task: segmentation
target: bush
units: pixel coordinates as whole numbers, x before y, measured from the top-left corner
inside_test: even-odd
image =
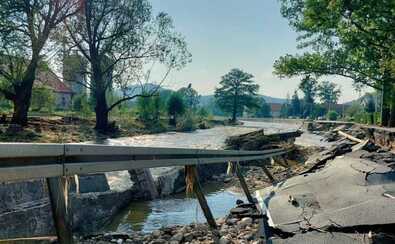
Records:
[[[176,127],[178,131],[192,131],[196,130],[197,126],[197,122],[195,118],[192,113],[187,113],[182,117],[181,118],[178,122]]]
[[[328,112],[326,116],[328,120],[337,120],[337,119],[339,115],[336,111],[332,110],[328,111]]]
[[[37,87],[33,87],[32,93],[31,104],[31,110],[37,112],[43,112],[43,111],[47,112],[51,112],[54,110],[55,104],[55,96],[53,92],[49,87],[43,86],[39,86]]]

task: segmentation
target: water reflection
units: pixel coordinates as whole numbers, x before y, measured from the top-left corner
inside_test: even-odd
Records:
[[[149,232],[162,227],[176,225],[182,225],[189,224],[193,222],[206,222],[197,200],[194,198],[187,198],[184,193],[182,194],[178,194],[170,198],[160,199],[144,202],[132,202],[129,207],[115,219],[108,228],[109,231],[125,232],[130,233],[134,231],[138,231]],[[224,217],[234,205],[237,199],[241,199],[245,200],[244,196],[238,193],[231,192],[226,189],[219,188],[217,184],[206,184],[204,187],[206,198],[215,218]]]

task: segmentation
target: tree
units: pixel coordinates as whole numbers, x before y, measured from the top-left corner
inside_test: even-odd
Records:
[[[183,98],[185,102],[186,107],[190,110],[192,111],[196,110],[197,106],[199,105],[201,96],[198,94],[196,90],[192,88],[192,84],[190,84],[186,87],[184,87],[178,90],[178,92]]]
[[[259,118],[268,118],[272,117],[271,112],[271,108],[269,104],[267,104],[264,98],[261,98],[260,101],[261,102],[257,105],[260,106],[256,109],[255,114],[255,116]]]
[[[215,90],[215,95],[216,102],[221,109],[227,113],[231,113],[232,117],[231,121],[236,123],[237,116],[242,114],[245,107],[250,108],[258,106],[257,93],[259,86],[252,79],[253,75],[246,73],[239,69],[232,69],[229,73],[225,74],[220,82],[220,87]]]
[[[55,102],[55,97],[53,92],[52,89],[46,86],[37,86],[39,87],[34,87],[32,90],[31,105],[31,110],[34,111],[39,111],[37,112],[43,111],[52,112],[54,108]]]
[[[303,92],[304,96],[304,106],[303,117],[311,116],[313,112],[314,105],[315,99],[317,92],[317,81],[310,76],[308,75],[302,79],[300,84],[299,85],[299,89]]]
[[[153,18],[151,4],[146,0],[83,0],[83,9],[78,15],[65,23],[65,27],[69,34],[66,40],[69,45],[76,48],[90,63],[88,74],[90,82],[84,84],[91,92],[95,99],[96,129],[103,132],[109,131],[109,112],[118,105],[124,102],[140,96],[152,96],[158,91],[160,86],[165,80],[171,70],[183,68],[190,60],[191,55],[188,51],[183,37],[174,31],[174,27],[171,19],[166,13],[159,13],[157,17]],[[148,83],[154,63],[159,63],[165,67],[166,71],[161,81],[154,86],[145,86],[142,82]],[[122,97],[109,105],[106,96],[107,92],[114,88],[122,89]],[[139,84],[134,86],[131,84]]]
[[[66,19],[78,10],[78,1],[70,0],[1,0],[0,5],[0,90],[4,97],[13,102],[13,110],[12,123],[18,124],[23,126],[27,125],[29,108],[31,103],[32,90],[38,67],[43,59],[44,53],[48,49],[54,50],[53,46],[49,49],[48,42],[49,38],[53,35],[56,28]]]
[[[317,88],[318,92],[317,94],[320,99],[322,103],[326,104],[328,110],[332,109],[331,108],[330,106],[333,104],[337,104],[339,98],[341,94],[341,91],[334,82],[324,81],[320,84],[319,84]]]
[[[295,91],[292,97],[291,101],[292,115],[295,116],[300,116],[301,114],[301,103],[297,93],[297,91]]]
[[[374,98],[372,94],[366,94],[363,99],[362,102],[365,111],[369,116],[369,122],[370,124],[374,124],[374,114],[376,106],[375,103]]]
[[[177,118],[179,115],[183,115],[185,112],[185,104],[183,98],[179,93],[175,92],[170,97],[167,104],[167,110],[170,117],[169,124],[175,126],[177,125]]]
[[[163,102],[161,97],[160,94],[156,94],[153,96],[144,96],[138,97],[137,102],[138,117],[140,121],[142,121],[145,126],[150,128],[158,125],[160,121],[160,115],[163,108],[162,109],[162,104]]]
[[[282,5],[281,12],[289,21],[290,25],[301,34],[299,48],[310,47],[309,51],[301,55],[286,55],[278,59],[275,63],[275,72],[281,76],[293,76],[311,74],[318,76],[327,75],[339,75],[353,79],[357,86],[367,85],[383,91],[382,125],[388,125],[388,122],[395,125],[395,99],[391,99],[391,93],[394,93],[395,74],[394,63],[394,32],[395,20],[393,11],[387,11],[395,8],[395,2],[391,0],[342,1],[312,0],[293,1],[281,0]],[[392,111],[389,118],[390,107]]]

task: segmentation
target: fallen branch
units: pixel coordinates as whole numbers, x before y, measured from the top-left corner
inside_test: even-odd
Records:
[[[358,143],[362,143],[364,141],[360,139],[352,136],[344,132],[340,131],[338,131],[338,134],[350,140]]]

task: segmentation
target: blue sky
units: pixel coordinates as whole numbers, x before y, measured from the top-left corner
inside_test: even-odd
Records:
[[[249,73],[253,74],[260,87],[261,94],[277,97],[285,97],[288,93],[292,95],[299,82],[299,78],[281,79],[273,75],[273,63],[278,57],[287,53],[293,54],[298,52],[296,39],[297,35],[288,25],[287,20],[281,16],[278,0],[151,0],[155,12],[162,11],[169,13],[173,18],[176,29],[185,36],[189,49],[193,56],[190,64],[181,71],[172,72],[168,79],[167,86],[174,89],[191,84],[200,94],[212,94],[219,82],[221,76],[228,72],[231,68],[240,68]],[[359,96],[353,89],[350,81],[340,77],[327,77],[333,81],[341,85],[343,94],[340,101],[349,101]]]

